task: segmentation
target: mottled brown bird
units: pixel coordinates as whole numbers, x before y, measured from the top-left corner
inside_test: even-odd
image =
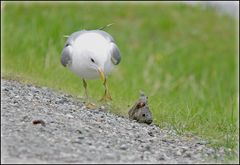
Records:
[[[133,120],[135,120],[141,123],[145,123],[150,124],[152,123],[152,114],[148,105],[148,97],[142,92],[140,92],[140,97],[139,99],[129,111],[128,114],[129,114],[129,118]]]

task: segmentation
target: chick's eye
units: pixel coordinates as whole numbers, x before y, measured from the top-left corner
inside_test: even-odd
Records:
[[[143,117],[145,117],[145,114],[142,114]]]
[[[95,62],[95,61],[92,57],[91,60],[94,64]]]

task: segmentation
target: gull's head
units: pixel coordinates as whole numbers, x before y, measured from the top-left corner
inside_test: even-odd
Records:
[[[86,67],[89,71],[89,72],[93,71],[91,72],[98,72],[100,79],[104,81],[105,79],[104,66],[104,62],[101,58],[101,56],[97,56],[96,54],[92,53],[85,53],[85,63]]]

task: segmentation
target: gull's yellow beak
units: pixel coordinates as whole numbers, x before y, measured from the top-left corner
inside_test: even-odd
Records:
[[[103,81],[105,81],[105,76],[103,70],[99,67],[98,66],[98,70],[100,77],[100,79]]]

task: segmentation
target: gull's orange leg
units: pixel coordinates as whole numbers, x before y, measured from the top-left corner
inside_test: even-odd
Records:
[[[85,91],[85,97],[87,101],[85,104],[86,107],[90,109],[95,109],[96,107],[97,106],[93,103],[89,102],[89,99],[87,89],[87,84],[85,80],[83,78],[83,84]]]
[[[109,90],[107,86],[107,81],[105,77],[104,82],[103,84],[105,89],[104,94],[101,100],[99,101],[108,101],[112,100],[112,98],[110,94]]]

